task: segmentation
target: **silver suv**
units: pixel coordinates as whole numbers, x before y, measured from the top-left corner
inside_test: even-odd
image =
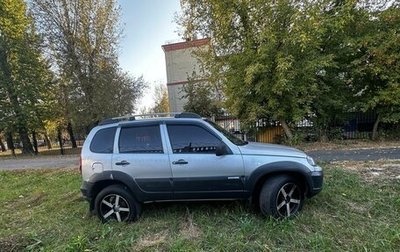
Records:
[[[108,119],[102,122],[90,132],[83,146],[81,156],[82,194],[90,203],[90,210],[95,212],[102,221],[113,219],[120,221],[134,221],[140,216],[142,203],[165,201],[227,199],[248,200],[259,206],[263,215],[279,218],[289,217],[296,214],[301,210],[305,197],[311,197],[321,191],[323,182],[323,173],[321,168],[315,164],[314,160],[303,152],[286,146],[246,142],[237,138],[214,123],[193,113],[179,113],[161,117],[157,114],[145,119],[141,116],[124,117]]]

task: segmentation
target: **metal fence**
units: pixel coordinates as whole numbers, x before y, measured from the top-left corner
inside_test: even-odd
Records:
[[[371,136],[374,123],[377,117],[376,113],[372,111],[366,113],[358,112],[351,112],[347,113],[324,127],[317,126],[314,118],[303,119],[295,124],[293,132],[302,141],[317,141],[324,135],[328,140],[339,139],[369,139]],[[228,114],[215,118],[215,122],[229,131],[246,140],[261,142],[272,143],[281,142],[284,137],[284,131],[279,122],[268,119],[260,119],[256,121],[253,127],[246,131],[241,128],[240,120]],[[400,129],[400,125],[387,124],[381,123],[379,128],[382,133],[386,130]]]

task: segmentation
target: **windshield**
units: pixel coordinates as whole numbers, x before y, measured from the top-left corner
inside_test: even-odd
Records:
[[[234,144],[237,145],[245,145],[249,143],[247,142],[242,140],[237,137],[220,126],[214,122],[213,122],[209,120],[204,120],[213,126],[216,129],[220,132]]]

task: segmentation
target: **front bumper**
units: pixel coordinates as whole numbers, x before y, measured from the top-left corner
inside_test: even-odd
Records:
[[[323,173],[322,169],[320,170],[311,172],[311,178],[309,190],[307,196],[310,197],[311,197],[317,194],[322,190],[323,186]]]

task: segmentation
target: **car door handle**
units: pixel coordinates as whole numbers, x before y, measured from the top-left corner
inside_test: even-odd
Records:
[[[176,161],[171,162],[173,163],[171,164],[177,165],[184,164],[188,164],[188,162],[183,159],[180,159]]]
[[[129,165],[130,163],[125,160],[124,160],[120,162],[116,162],[115,165],[126,166],[124,165]]]

